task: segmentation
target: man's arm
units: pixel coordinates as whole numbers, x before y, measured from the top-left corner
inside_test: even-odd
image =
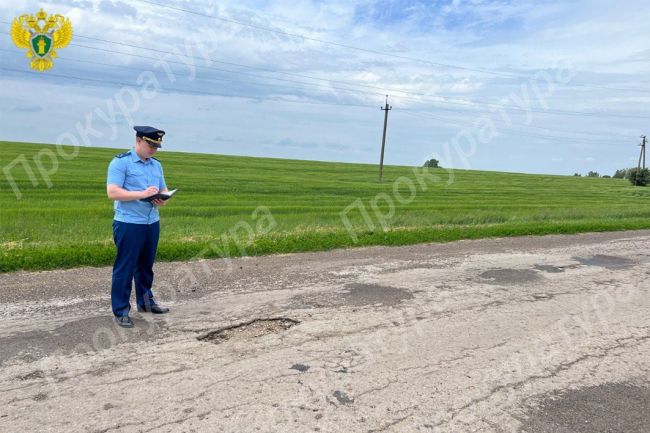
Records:
[[[119,157],[113,159],[109,165],[107,177],[107,195],[109,199],[120,201],[132,201],[142,199],[148,197],[157,193],[159,188],[152,186],[143,191],[129,191],[123,188],[126,177],[126,166],[124,161]]]
[[[142,199],[158,193],[158,189],[153,186],[148,187],[145,191],[129,191],[117,185],[113,184],[107,184],[107,194],[108,198],[112,200],[125,201],[130,201]]]

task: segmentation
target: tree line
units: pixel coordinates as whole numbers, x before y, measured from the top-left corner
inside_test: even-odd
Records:
[[[645,186],[650,184],[650,169],[646,168],[640,169],[634,166],[633,168],[617,169],[613,176],[605,175],[601,176],[597,171],[590,171],[584,176],[586,177],[626,179],[630,181],[633,185],[640,186]],[[574,173],[574,176],[581,177],[582,175],[578,173]]]
[[[584,177],[603,178],[628,179],[633,185],[640,186],[645,186],[650,184],[650,169],[646,168],[638,169],[640,168],[632,167],[634,168],[618,169],[613,176],[605,175],[601,175],[595,171],[589,171]],[[428,159],[423,165],[423,167],[432,168],[442,168],[439,163],[439,160],[435,159]],[[576,172],[573,176],[582,177],[582,175]]]

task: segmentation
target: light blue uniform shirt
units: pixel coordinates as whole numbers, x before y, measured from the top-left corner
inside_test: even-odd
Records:
[[[150,186],[156,187],[161,191],[167,188],[164,178],[162,166],[158,160],[151,158],[143,162],[134,149],[116,156],[108,166],[107,185],[114,184],[128,191],[143,191]],[[114,220],[122,222],[140,224],[152,224],[159,221],[159,212],[156,205],[138,200],[128,201],[116,201],[114,203]]]

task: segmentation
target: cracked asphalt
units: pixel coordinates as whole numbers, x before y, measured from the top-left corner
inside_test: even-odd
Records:
[[[109,297],[111,268],[87,268],[46,272],[0,274],[0,432],[61,432],[567,432],[648,432],[650,413],[650,231],[627,232],[479,240],[389,248],[379,247],[303,254],[156,264],[157,299],[173,309],[164,317],[132,313],[137,328],[125,331],[111,322]]]

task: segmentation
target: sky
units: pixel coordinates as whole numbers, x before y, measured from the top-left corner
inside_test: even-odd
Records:
[[[375,164],[379,162],[386,95],[390,106],[384,164],[416,166],[433,157],[446,167],[499,171],[558,174],[597,172],[612,175],[616,169],[636,166],[641,135],[650,135],[650,8],[642,1],[415,0],[291,1],[62,0],[56,3],[0,0],[0,140],[69,144],[127,149],[134,143],[133,125],[151,125],[167,131],[162,150]],[[40,9],[69,17],[75,32],[71,45],[58,51],[51,71],[32,72],[24,52],[13,45],[9,34],[12,20],[22,14],[34,14]]]

